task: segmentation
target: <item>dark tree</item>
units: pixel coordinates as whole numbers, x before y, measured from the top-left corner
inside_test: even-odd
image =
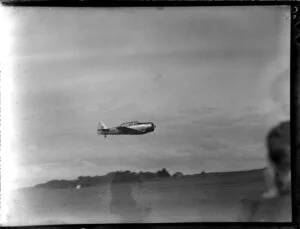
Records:
[[[164,168],[163,169],[157,172],[157,176],[160,178],[167,178],[171,177],[170,173]]]

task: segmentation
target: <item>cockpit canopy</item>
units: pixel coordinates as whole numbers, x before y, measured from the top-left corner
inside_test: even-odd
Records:
[[[130,121],[132,122],[127,122],[120,125],[121,126],[126,126],[137,125],[141,123],[137,121]]]

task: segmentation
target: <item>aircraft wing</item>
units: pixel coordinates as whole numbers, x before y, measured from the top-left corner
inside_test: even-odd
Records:
[[[115,127],[117,128],[117,129],[127,134],[139,134],[144,132],[134,129],[133,129],[129,127],[124,127],[126,126],[122,127],[124,126]]]

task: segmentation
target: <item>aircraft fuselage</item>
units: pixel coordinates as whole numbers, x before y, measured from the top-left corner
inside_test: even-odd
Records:
[[[125,123],[119,126],[111,128],[103,128],[101,124],[99,124],[100,128],[99,126],[97,132],[99,135],[104,135],[105,137],[108,135],[142,135],[147,133],[152,132],[155,130],[155,125],[151,122],[142,123],[138,122],[128,122],[130,123]]]

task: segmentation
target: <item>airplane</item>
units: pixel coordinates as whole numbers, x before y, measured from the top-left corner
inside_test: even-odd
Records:
[[[152,122],[143,122],[133,121],[124,123],[116,127],[110,128],[106,127],[104,123],[100,121],[98,125],[97,133],[100,135],[104,135],[105,139],[107,136],[108,135],[141,135],[146,134],[150,132],[153,132],[156,127]]]

